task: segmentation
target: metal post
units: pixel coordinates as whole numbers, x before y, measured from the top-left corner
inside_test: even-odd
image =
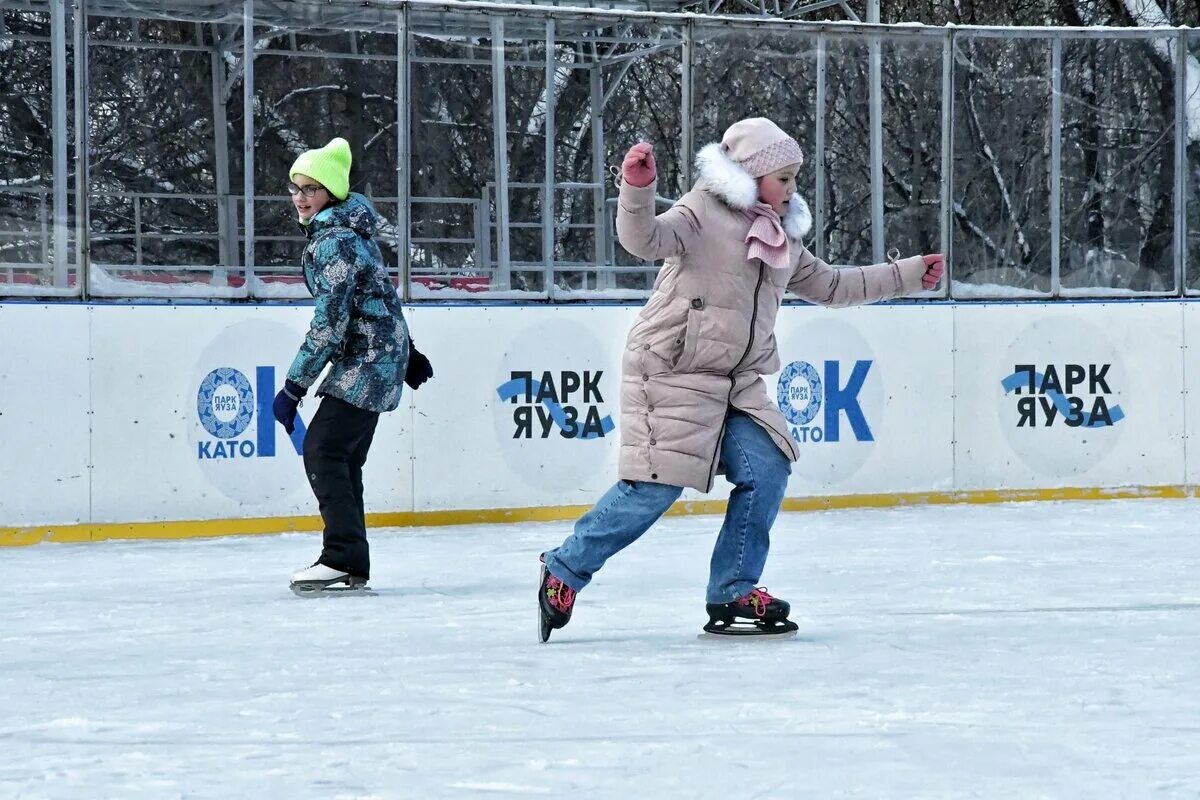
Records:
[[[545,21],[546,53],[545,75],[546,87],[545,91],[544,158],[544,177],[542,199],[544,283],[548,296],[552,296],[552,288],[554,284],[554,264],[556,208],[555,199],[555,176],[556,172],[555,151],[556,79],[555,48],[556,34],[555,19],[549,18]],[[599,227],[596,232],[597,238],[601,238]]]
[[[1061,95],[1062,83],[1062,38],[1055,37],[1052,41],[1051,56],[1051,123],[1050,205],[1051,295],[1058,298],[1061,288],[1061,203],[1062,99]]]
[[[954,33],[950,30],[943,41],[942,88],[941,193],[941,223],[940,248],[945,260],[946,272],[942,296],[950,296],[953,273],[953,261],[952,257],[954,214],[953,204],[954,82],[953,58],[955,43]]]
[[[68,226],[69,222],[67,185],[68,179],[68,148],[66,68],[67,61],[66,38],[66,0],[52,0],[51,10],[53,165],[53,285],[58,288],[68,287]]]
[[[411,180],[410,176],[411,156],[410,122],[411,86],[411,52],[409,32],[409,7],[406,3],[398,12],[397,19],[398,32],[397,101],[397,190],[396,243],[401,297],[408,301],[411,296]]]
[[[236,264],[237,243],[236,218],[231,219],[229,157],[227,129],[227,118],[224,100],[225,79],[224,74],[223,45],[218,38],[214,43],[211,58],[212,102],[214,126],[214,164],[217,199],[219,265],[213,276],[215,284],[219,273],[227,273],[228,267]]]
[[[871,221],[873,261],[877,263],[885,261],[883,162],[882,128],[881,43],[879,36],[873,33],[868,39],[869,51],[870,151],[871,187]],[[867,0],[867,22],[876,24],[880,23],[880,0]]]
[[[477,239],[479,243],[479,263],[482,270],[491,271],[494,266],[491,256],[492,252],[491,215],[491,196],[492,188],[491,184],[485,184],[481,192],[481,196],[477,206],[478,229],[480,233]]]
[[[49,264],[51,248],[50,243],[51,239],[50,228],[52,227],[51,222],[47,217],[46,196],[44,192],[38,192],[37,196],[38,202],[37,218],[39,222],[40,259],[43,264]],[[13,270],[9,267],[10,282]]]
[[[1189,135],[1186,110],[1188,88],[1187,83],[1187,59],[1188,55],[1186,33],[1182,32],[1176,33],[1175,50],[1175,130],[1174,209],[1173,264],[1176,293],[1186,296],[1187,290],[1186,215],[1187,209],[1187,159],[1186,146]]]
[[[827,40],[824,34],[818,33],[817,38],[816,94],[816,118],[815,151],[813,155],[815,161],[814,234],[814,251],[817,258],[825,259],[825,238],[826,174],[825,154],[827,90],[826,86],[827,64]]]
[[[243,33],[243,77],[244,179],[244,268],[245,284],[250,290],[254,271],[254,88],[254,0],[244,0]]]
[[[506,115],[506,99],[504,33],[504,19],[498,16],[491,19],[492,46],[493,130],[496,190],[497,251],[498,261],[496,280],[498,290],[508,290],[511,285],[511,266],[510,262],[508,202],[509,198]]]
[[[682,52],[681,133],[681,163],[680,174],[683,185],[676,188],[680,197],[692,187],[694,152],[695,147],[693,118],[694,96],[694,79],[693,60],[695,44],[694,20],[689,19],[684,23]]]
[[[83,300],[89,297],[89,279],[90,273],[88,239],[88,172],[87,135],[88,125],[87,80],[88,58],[87,20],[84,0],[76,0],[74,9],[75,31],[74,87],[75,97],[75,165],[76,183],[75,190],[77,282]]]
[[[1187,113],[1189,94],[1187,83],[1188,37],[1185,31],[1177,33],[1175,73],[1175,192],[1175,257],[1176,291],[1182,298],[1188,295],[1187,220],[1187,200],[1189,177],[1186,147],[1190,136]],[[1184,427],[1184,455],[1183,472],[1185,476],[1190,474],[1191,446],[1189,431],[1192,423],[1188,413],[1189,401],[1187,363],[1187,339],[1186,334],[1181,350],[1180,366],[1183,389]],[[1187,313],[1184,308],[1184,320]]]
[[[135,255],[135,264],[139,266],[143,265],[142,223],[141,206],[141,197],[135,194],[133,198],[134,214],[134,233]]]
[[[593,190],[594,250],[594,263],[598,265],[603,264],[605,251],[602,233],[602,221],[606,212],[605,197],[605,183],[606,175],[603,121],[603,102],[604,94],[602,69],[598,57],[590,68],[592,155],[593,174],[592,181],[595,186]],[[596,275],[596,289],[612,288],[614,273],[607,270]]]

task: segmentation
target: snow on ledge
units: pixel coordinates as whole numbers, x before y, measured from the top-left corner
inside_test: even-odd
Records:
[[[68,298],[80,296],[79,287],[57,287],[23,284],[0,284],[0,299],[7,297],[21,297],[36,298],[40,297],[55,298]]]
[[[150,281],[131,280],[114,276],[109,270],[113,266],[93,263],[90,269],[89,289],[93,296],[107,298],[155,298],[178,299],[245,299],[250,295],[245,287],[223,287],[197,282],[162,283]],[[146,266],[141,269],[152,269]]]
[[[538,292],[519,290],[493,290],[479,291],[449,287],[433,289],[420,282],[413,281],[409,283],[410,299],[419,300],[472,300],[476,301],[493,300],[522,300],[526,301],[537,300],[543,301],[547,299],[545,292]]]
[[[257,276],[253,276],[250,282],[251,288],[251,296],[256,299],[271,300],[311,300],[312,296],[304,282],[294,283],[275,281],[265,281]]]
[[[1050,295],[1046,292],[1018,287],[995,284],[980,284],[952,281],[951,299],[1050,299]]]
[[[645,300],[651,295],[651,290],[622,289],[602,290],[573,290],[555,289],[552,294],[552,298],[556,300],[575,301],[610,301]]]
[[[954,281],[951,300],[972,300],[981,299],[992,300],[1035,299],[1053,301],[1056,297],[1048,292],[995,284],[977,284]],[[1068,299],[1107,298],[1152,299],[1177,296],[1176,292],[1168,291],[1155,292],[1118,287],[1093,286],[1091,287],[1061,287],[1057,298]]]

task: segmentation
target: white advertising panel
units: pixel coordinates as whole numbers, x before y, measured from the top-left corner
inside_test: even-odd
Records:
[[[17,304],[0,304],[0,526],[79,523],[88,521],[90,466],[89,462],[88,359],[90,309],[76,305],[52,306]]]
[[[768,380],[769,391],[783,413],[801,454],[789,484],[788,497],[948,490],[952,485],[952,458],[953,334],[951,309],[938,305],[833,308],[789,307],[782,310],[776,332],[782,366],[780,374]]]
[[[1200,484],[1200,303],[1190,302],[1183,304],[1182,314],[1183,318],[1184,359],[1183,368],[1185,383],[1185,407],[1186,427],[1185,450],[1186,469],[1185,482],[1191,485]]]
[[[311,307],[135,307],[97,308],[94,317],[93,405],[94,417],[93,522],[110,522],[281,516],[317,513],[301,461],[305,428],[320,402],[313,388],[300,411],[301,423],[290,437],[275,420],[270,407],[307,329]],[[370,510],[395,510],[411,503],[411,462],[403,411],[381,422],[364,476]]]
[[[1183,442],[1182,311],[1179,303],[1081,303],[1075,304],[968,305],[956,307],[956,485],[960,490],[1179,485],[1184,479]]]
[[[414,394],[415,490],[418,510],[494,508],[591,504],[617,479],[620,366],[626,335],[638,311],[629,307],[556,308],[528,307],[422,307],[413,314],[413,339],[434,365],[435,378]]]

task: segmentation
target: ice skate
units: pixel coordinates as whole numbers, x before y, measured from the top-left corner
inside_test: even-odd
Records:
[[[575,599],[575,591],[550,573],[543,560],[541,567],[541,580],[538,594],[539,606],[539,640],[543,643],[547,642],[553,629],[562,628],[569,622]]]
[[[765,588],[756,588],[747,594],[730,603],[720,604],[705,604],[710,621],[703,626],[706,634],[717,636],[763,636],[786,637],[793,635],[797,632],[799,626],[787,619],[791,607],[787,602],[771,596]]]
[[[318,562],[311,566],[293,573],[291,577],[291,590],[299,596],[311,596],[329,592],[369,592],[366,579],[327,566]]]

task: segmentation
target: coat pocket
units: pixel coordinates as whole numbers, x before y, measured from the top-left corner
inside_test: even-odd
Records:
[[[711,305],[698,298],[691,302],[683,332],[682,353],[671,369],[677,373],[704,372],[727,373],[735,367],[744,353],[749,337],[749,320],[739,311]]]
[[[697,349],[701,334],[701,328],[703,321],[703,300],[698,298],[693,300],[687,312],[685,324],[678,332],[675,342],[678,355],[671,363],[672,372],[687,372],[695,361]]]
[[[648,371],[669,371],[680,360],[684,342],[684,331],[687,315],[686,302],[675,298],[653,299],[644,310],[631,331],[627,346],[630,351],[636,351],[639,357],[652,356],[658,363],[645,364]]]

